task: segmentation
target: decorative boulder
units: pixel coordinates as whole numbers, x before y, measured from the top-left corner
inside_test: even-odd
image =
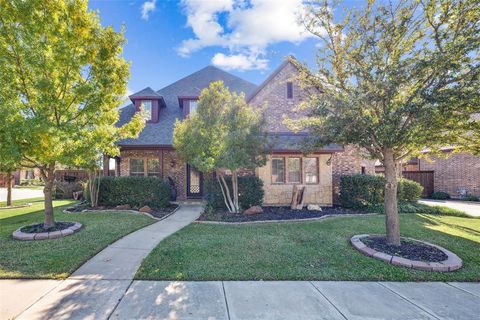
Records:
[[[123,204],[125,205],[119,205],[114,208],[117,210],[130,210],[131,208],[132,207],[128,204]]]
[[[263,212],[263,211],[262,207],[258,206],[253,206],[243,212],[246,215],[250,215],[259,214]]]
[[[139,211],[145,213],[151,213],[154,211],[148,206],[144,206],[142,207],[137,211]]]
[[[307,206],[307,210],[312,211],[322,211],[321,207],[319,205],[315,204],[310,204]]]

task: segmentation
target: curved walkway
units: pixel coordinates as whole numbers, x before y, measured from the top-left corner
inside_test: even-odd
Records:
[[[104,319],[108,318],[132,283],[135,274],[144,259],[156,246],[159,242],[197,219],[203,209],[201,205],[182,205],[174,214],[158,222],[136,231],[113,243],[89,260],[72,274],[67,280],[59,281],[57,286],[40,296],[38,300],[20,315],[17,319]]]

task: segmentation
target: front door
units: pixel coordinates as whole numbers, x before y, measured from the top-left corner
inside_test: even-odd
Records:
[[[187,165],[187,197],[192,198],[198,198],[202,197],[203,189],[203,176],[201,172],[194,168],[189,165]]]

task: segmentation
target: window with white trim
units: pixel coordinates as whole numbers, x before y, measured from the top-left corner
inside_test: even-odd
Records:
[[[152,113],[153,115],[152,108],[152,101],[150,100],[142,100],[141,103],[141,108],[144,113],[145,113],[147,121],[152,120]]]
[[[133,176],[143,176],[145,175],[144,168],[144,159],[130,159],[130,175]]]
[[[150,176],[160,176],[160,163],[159,159],[148,159],[147,162],[147,175]]]
[[[194,114],[196,112],[198,105],[198,100],[189,100],[189,112],[190,114]]]

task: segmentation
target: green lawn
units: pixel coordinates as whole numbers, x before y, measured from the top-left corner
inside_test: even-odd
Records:
[[[13,206],[36,202],[43,202],[43,197],[38,197],[36,198],[30,198],[17,200],[13,200],[12,203]],[[0,201],[0,208],[6,206],[6,201]],[[1,212],[0,214],[0,218],[2,216]]]
[[[162,241],[143,263],[136,276],[137,279],[168,280],[341,280],[370,280],[421,281],[430,280],[480,281],[480,219],[475,219],[460,217],[417,214],[401,214],[401,230],[403,235],[436,243],[458,254],[464,260],[464,266],[461,270],[451,273],[432,273],[413,270],[391,265],[363,255],[352,247],[348,241],[352,235],[366,233],[384,233],[384,216],[337,217],[314,222],[243,225],[221,225],[193,224]]]
[[[43,221],[43,202],[34,202],[32,206],[25,208],[0,210],[0,278],[65,278],[91,257],[116,240],[129,233],[156,221],[145,216],[123,212],[95,213],[72,213],[68,214],[62,213],[62,209],[73,202],[68,200],[54,201],[56,221],[77,221],[83,224],[84,228],[76,234],[63,238],[50,240],[34,241],[19,241],[12,238],[11,233],[19,227],[29,224]]]

